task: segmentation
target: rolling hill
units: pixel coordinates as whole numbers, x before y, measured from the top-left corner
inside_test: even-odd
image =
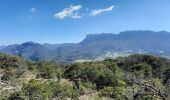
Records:
[[[130,54],[141,53],[153,54],[161,56],[170,57],[170,49],[169,51],[170,45],[170,33],[165,31],[156,32],[152,31],[123,31],[125,32],[121,32],[118,34],[107,33],[95,34],[87,34],[85,39],[78,43],[55,44],[40,44],[32,42],[28,42],[20,44],[11,45],[4,47],[0,50],[0,52],[9,54],[14,55],[21,55],[28,59],[35,60],[35,61],[40,60],[56,60],[60,62],[69,62],[81,59],[96,60],[94,59],[109,57],[115,57],[121,55],[121,56]]]

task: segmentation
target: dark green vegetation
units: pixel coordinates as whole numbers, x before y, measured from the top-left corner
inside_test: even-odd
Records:
[[[143,52],[147,53],[152,54],[170,57],[170,52],[169,47],[170,49],[170,33],[168,32],[163,31],[159,32],[147,31],[124,31],[126,32],[122,32],[119,34],[103,34],[88,34],[84,40],[83,40],[79,43],[56,44],[40,44],[31,42],[27,42],[19,45],[11,45],[4,47],[0,47],[0,52],[9,54],[13,55],[17,55],[20,54],[24,57],[28,59],[30,59],[34,61],[43,60],[51,61],[53,60],[61,62],[70,62],[81,59],[94,59],[101,56],[105,55],[108,52],[114,53],[117,52],[130,54],[134,54]]]
[[[170,100],[170,62],[169,60],[148,55],[132,55],[128,57],[120,57],[116,59],[107,59],[103,61],[93,62],[76,63],[70,64],[58,64],[54,62],[50,62],[42,61],[34,62],[26,60],[21,57],[17,56],[16,57],[0,54],[0,100],[63,100],[67,99],[78,100],[108,100],[112,99],[117,100]]]

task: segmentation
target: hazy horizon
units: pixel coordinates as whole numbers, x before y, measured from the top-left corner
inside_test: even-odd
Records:
[[[30,42],[41,44],[49,44],[53,45],[58,44],[64,44],[75,43],[79,43],[85,39],[87,35],[100,34],[120,34],[121,32],[134,31],[146,31],[159,32],[165,32],[163,31],[170,33],[169,31],[162,30],[160,31],[144,30],[125,30],[127,31],[122,31],[118,33],[89,33],[85,34],[83,38],[79,41],[75,42],[67,42],[59,43],[61,42],[57,43],[54,43],[42,42],[31,41],[31,40],[21,42],[9,44],[0,44],[0,46],[6,46],[10,45],[19,44]]]

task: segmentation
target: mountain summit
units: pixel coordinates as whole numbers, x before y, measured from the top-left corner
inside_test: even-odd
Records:
[[[86,35],[86,38],[79,43],[58,44],[40,44],[32,42],[28,42],[20,44],[11,45],[4,47],[0,50],[3,53],[11,54],[12,55],[16,55],[20,54],[26,58],[33,60],[56,60],[62,62],[68,62],[81,59],[89,59],[93,60],[99,57],[105,57],[109,52],[109,54],[114,56],[115,54],[119,56],[120,55],[132,54],[139,53],[149,53],[163,56],[170,57],[170,52],[169,47],[170,49],[170,33],[165,31],[156,32],[150,31],[123,31],[125,32],[120,32],[120,34],[105,33],[99,34],[90,34]]]

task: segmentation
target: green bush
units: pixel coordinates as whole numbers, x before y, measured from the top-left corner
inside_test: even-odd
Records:
[[[102,96],[114,98],[117,100],[122,100],[124,97],[123,93],[125,92],[125,88],[121,87],[105,87],[99,91],[99,96],[101,96],[102,98]]]
[[[20,93],[16,92],[14,93],[13,93],[9,96],[7,100],[26,100],[20,96]]]

